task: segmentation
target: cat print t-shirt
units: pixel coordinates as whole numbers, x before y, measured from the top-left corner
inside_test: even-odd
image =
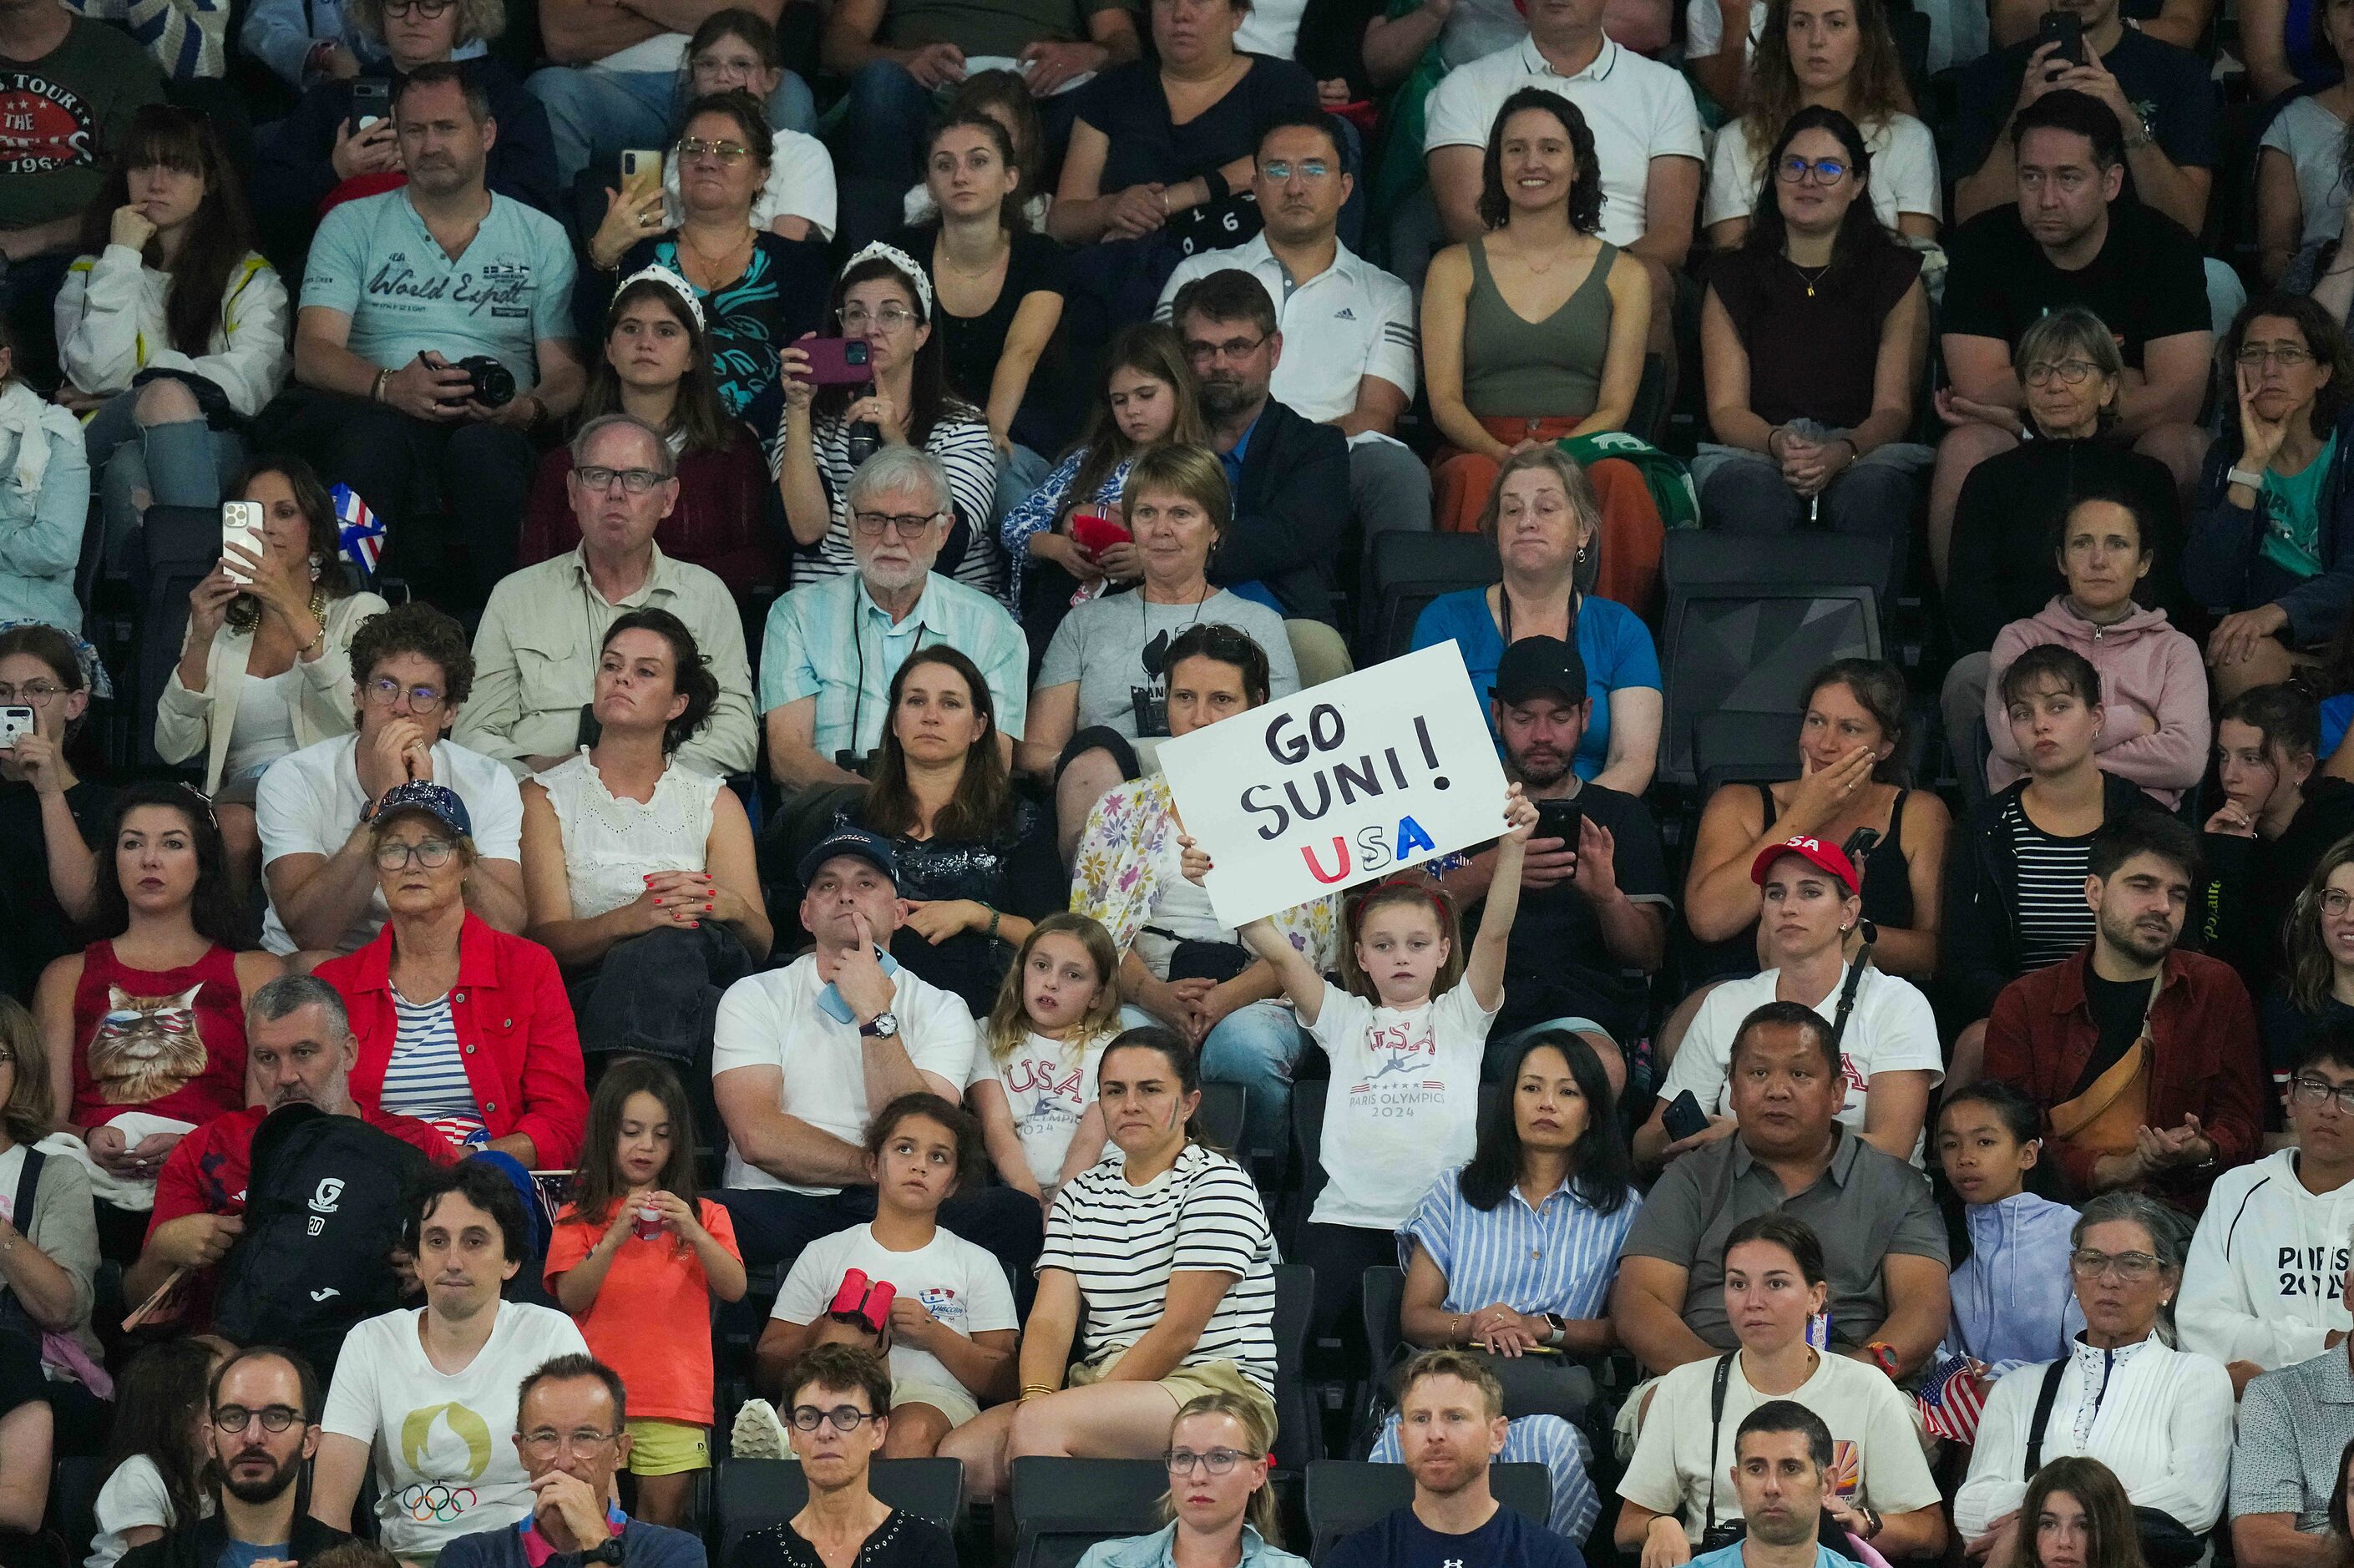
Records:
[[[1043,1188],[1051,1187],[1060,1179],[1069,1146],[1087,1107],[1095,1102],[1097,1068],[1110,1034],[1097,1039],[1075,1057],[1066,1044],[1029,1032],[1004,1064],[999,1065],[991,1054],[985,1039],[977,1043],[970,1082],[999,1081],[1008,1100],[1013,1124],[1034,1176]]]
[[[1331,1059],[1320,1156],[1329,1179],[1310,1215],[1310,1222],[1393,1232],[1405,1224],[1437,1177],[1469,1161],[1475,1149],[1479,1076],[1488,1033],[1497,1014],[1481,1008],[1463,982],[1418,1009],[1401,1011],[1375,1004],[1328,982],[1311,1033]]]
[[[104,1125],[133,1109],[195,1125],[243,1107],[246,1048],[242,1002],[233,950],[217,945],[194,965],[164,971],[138,970],[120,962],[110,940],[89,946],[74,994],[72,1123],[84,1128]]]

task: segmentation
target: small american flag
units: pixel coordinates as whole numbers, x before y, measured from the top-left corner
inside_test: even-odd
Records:
[[[1936,1363],[1923,1378],[1915,1398],[1930,1434],[1967,1446],[1974,1445],[1984,1401],[1984,1388],[1978,1367],[1967,1357],[1953,1357]]]
[[[331,497],[338,522],[340,554],[373,577],[384,545],[385,526],[382,519],[373,513],[356,493],[344,483],[332,486]]]

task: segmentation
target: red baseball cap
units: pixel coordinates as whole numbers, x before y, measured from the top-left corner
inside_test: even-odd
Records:
[[[1750,870],[1753,883],[1762,886],[1772,865],[1785,856],[1797,855],[1836,877],[1853,896],[1861,896],[1861,878],[1850,860],[1840,847],[1810,836],[1795,836],[1780,843],[1768,846],[1756,856]]]

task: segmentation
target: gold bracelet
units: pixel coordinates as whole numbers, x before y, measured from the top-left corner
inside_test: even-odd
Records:
[[[1041,1384],[1027,1384],[1023,1387],[1019,1402],[1025,1402],[1034,1397],[1050,1395],[1059,1391],[1050,1385]]]

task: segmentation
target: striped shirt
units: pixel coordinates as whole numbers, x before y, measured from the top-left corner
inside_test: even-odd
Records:
[[[1532,1209],[1516,1183],[1492,1211],[1481,1212],[1462,1196],[1458,1171],[1447,1171],[1432,1185],[1400,1234],[1401,1264],[1410,1262],[1413,1243],[1419,1243],[1446,1279],[1445,1311],[1469,1312],[1500,1302],[1526,1313],[1552,1311],[1572,1320],[1603,1317],[1620,1250],[1642,1202],[1631,1188],[1617,1210],[1606,1214],[1597,1212],[1566,1182]]]
[[[430,1003],[410,1003],[396,991],[392,994],[397,1015],[396,1038],[385,1075],[378,1107],[384,1114],[411,1117],[435,1126],[456,1146],[482,1134],[486,1128],[463,1064],[447,995]]]
[[[1002,601],[1006,593],[1005,557],[991,520],[999,459],[986,424],[972,411],[962,417],[944,412],[924,442],[924,450],[945,465],[957,519],[965,525],[970,540],[949,577]],[[828,529],[813,552],[793,556],[793,585],[799,587],[852,574],[855,570],[849,529],[848,491],[855,468],[849,457],[848,427],[839,418],[821,415],[812,419],[811,435],[815,461],[832,511]],[[769,457],[772,479],[780,473],[786,430],[781,424]]]
[[[1275,1248],[1261,1198],[1247,1175],[1232,1159],[1189,1142],[1171,1171],[1140,1186],[1129,1184],[1117,1155],[1080,1173],[1060,1191],[1049,1219],[1038,1269],[1060,1268],[1076,1276],[1086,1304],[1083,1350],[1088,1361],[1131,1345],[1161,1319],[1172,1271],[1217,1272],[1235,1277],[1181,1364],[1229,1361],[1272,1395],[1276,1357],[1272,1333]]]
[[[2053,837],[2036,826],[2024,810],[2020,795],[2012,794],[2003,805],[2001,821],[2010,842],[2016,871],[2016,915],[2022,974],[2047,968],[2070,956],[2092,939],[2096,921],[2084,894],[2093,835],[2067,838]]]

